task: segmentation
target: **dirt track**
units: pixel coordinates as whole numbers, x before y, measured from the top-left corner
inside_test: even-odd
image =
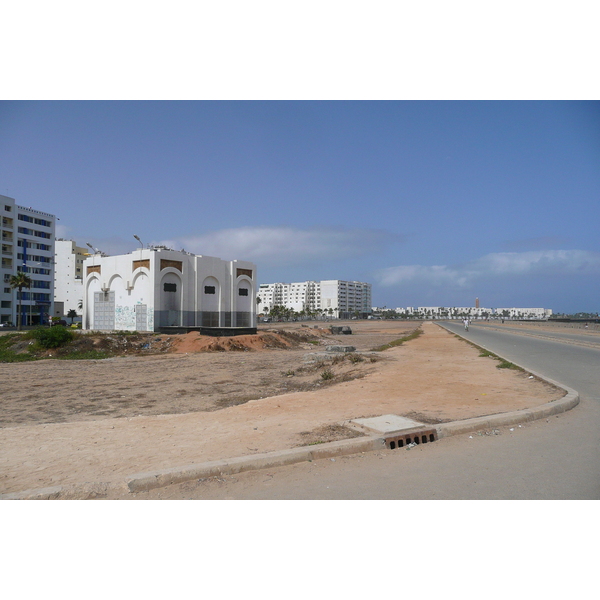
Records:
[[[415,325],[401,322],[352,322],[353,336],[322,334],[322,344],[302,343],[297,348],[213,353],[205,352],[189,353],[195,348],[181,345],[177,354],[152,357],[132,357],[102,361],[49,361],[0,365],[3,393],[0,415],[9,426],[0,429],[0,493],[87,482],[117,482],[134,473],[288,448],[315,440],[324,442],[337,425],[354,418],[391,413],[434,422],[509,411],[538,405],[563,396],[562,392],[513,370],[497,369],[495,360],[479,357],[478,351],[430,322],[423,325],[424,335],[403,345],[357,363],[346,361],[329,366],[338,379],[351,376],[356,379],[331,385],[319,375],[325,367],[303,370],[305,356],[333,343],[351,344],[364,351],[406,334]],[[299,323],[282,327],[300,330]],[[310,390],[294,392],[294,386]]]

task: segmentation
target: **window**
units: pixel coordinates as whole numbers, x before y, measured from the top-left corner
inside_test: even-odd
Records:
[[[24,221],[48,227],[51,226],[51,222],[47,221],[44,219],[35,218],[31,216],[23,214],[19,214],[17,219]]]
[[[24,260],[26,259],[32,261],[41,263],[45,262],[46,263],[50,263],[52,258],[48,257],[33,255],[29,255],[25,256],[24,253],[18,253],[16,257],[20,260]]]
[[[177,285],[174,283],[164,283],[164,287],[163,288],[165,292],[176,292],[177,290]]]
[[[48,233],[30,229],[22,227],[18,227],[18,232],[27,235],[35,235],[33,236],[49,239],[51,238],[51,235]]]
[[[248,289],[246,288],[239,288],[239,296],[248,296]]]
[[[215,286],[205,286],[204,289],[204,293],[207,294],[214,294],[216,293],[216,289]]]

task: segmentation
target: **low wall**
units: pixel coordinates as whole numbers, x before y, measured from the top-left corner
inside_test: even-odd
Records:
[[[197,331],[202,335],[206,335],[216,337],[224,337],[242,335],[249,335],[257,333],[257,327],[224,327],[178,326],[168,326],[166,327],[159,327],[158,332],[165,334],[182,334],[189,333],[193,331]]]

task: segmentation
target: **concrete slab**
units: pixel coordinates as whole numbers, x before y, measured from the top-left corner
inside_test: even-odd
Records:
[[[367,431],[385,434],[386,433],[400,431],[404,429],[409,429],[422,426],[425,424],[407,418],[392,414],[388,414],[377,417],[357,419],[350,421],[350,424]]]

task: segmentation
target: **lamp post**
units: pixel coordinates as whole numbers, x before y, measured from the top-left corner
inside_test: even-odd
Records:
[[[143,242],[141,240],[138,236],[134,234],[133,237],[141,244],[140,253],[140,261],[142,258],[142,253],[144,246]]]

